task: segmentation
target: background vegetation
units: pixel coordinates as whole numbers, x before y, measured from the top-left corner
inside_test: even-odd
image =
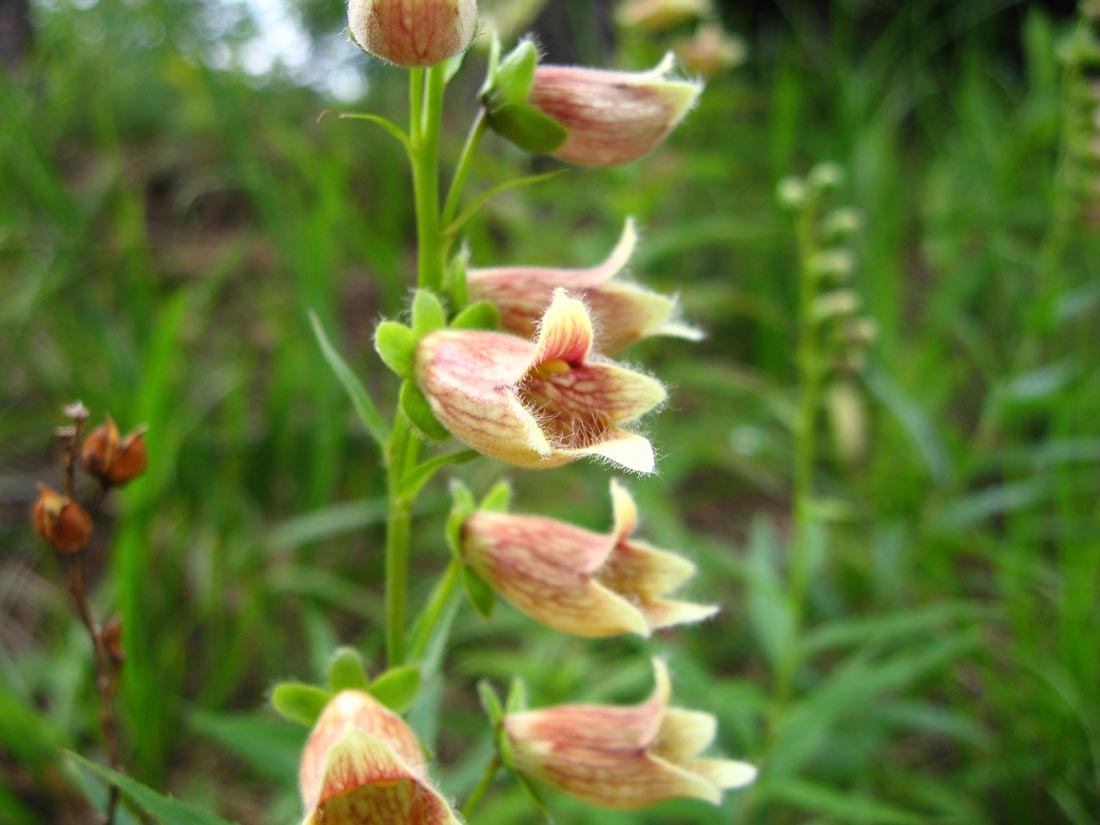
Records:
[[[894,4],[837,0],[828,8],[728,9],[728,23],[748,38],[750,62],[711,83],[700,107],[662,153],[625,169],[571,172],[540,188],[495,200],[471,238],[474,263],[598,261],[633,214],[647,230],[634,272],[649,285],[681,292],[686,314],[709,330],[705,344],[646,344],[643,360],[676,386],[673,406],[651,424],[664,453],[659,478],[633,480],[650,540],[693,556],[703,570],[694,595],[726,607],[716,622],[654,641],[583,644],[537,628],[504,604],[489,625],[464,609],[457,614],[446,692],[437,684],[412,720],[436,746],[446,791],[459,796],[474,783],[489,745],[473,684],[524,675],[535,703],[638,699],[651,679],[642,650],[668,653],[680,702],[718,713],[724,751],[762,764],[759,786],[716,809],[685,802],[631,815],[598,814],[552,795],[560,823],[1095,823],[1100,804],[1100,362],[1100,226],[1087,216],[1087,169],[1059,167],[1069,100],[1057,46],[1075,20],[1056,9],[994,2]],[[396,148],[365,125],[317,116],[325,107],[403,112],[403,79],[355,55],[320,12],[311,60],[256,76],[237,67],[265,48],[241,7],[179,0],[48,1],[34,7],[34,51],[0,80],[0,664],[0,821],[20,825],[90,821],[85,794],[103,792],[60,751],[101,752],[87,640],[70,616],[54,558],[28,529],[35,480],[58,481],[49,438],[64,403],[79,396],[97,415],[109,410],[124,428],[149,423],[150,471],[118,500],[91,548],[97,610],[123,616],[128,657],[121,698],[127,767],[142,780],[246,824],[296,821],[296,757],[305,734],[265,710],[265,692],[277,678],[316,679],[340,642],[380,661],[382,481],[376,456],[310,334],[306,311],[315,310],[368,384],[388,381],[368,344],[372,323],[406,294],[412,257],[408,185]],[[787,696],[772,690],[792,622],[781,582],[787,551],[797,290],[794,232],[773,198],[778,180],[829,158],[851,172],[840,198],[863,211],[856,286],[881,331],[864,384],[869,451],[854,465],[827,454],[820,471],[829,517],[800,642],[812,655]],[[519,507],[604,526],[606,470],[582,465],[546,476],[512,471]],[[440,484],[418,522],[416,599],[447,561],[438,532],[448,501]],[[476,823],[537,822],[517,788],[502,779]],[[330,100],[337,58],[367,74],[370,95],[355,104]],[[528,161],[492,140],[477,169],[480,182],[505,180]],[[639,64],[656,45],[634,42],[588,59]],[[476,462],[461,472],[476,488],[491,475]],[[458,141],[470,110],[454,109],[450,133]],[[466,71],[469,101],[479,81],[475,57]],[[562,30],[546,36],[551,60]]]

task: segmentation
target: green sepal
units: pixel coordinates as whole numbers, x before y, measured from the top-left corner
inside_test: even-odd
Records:
[[[525,712],[528,708],[527,690],[526,685],[522,678],[515,676],[512,681],[506,702],[505,709],[506,714],[513,714]]]
[[[395,713],[403,713],[413,704],[422,684],[422,677],[419,667],[415,665],[405,665],[388,670],[382,674],[369,685],[369,694]]]
[[[445,61],[443,65],[444,83],[449,84],[451,80],[455,77],[461,68],[465,60],[468,50],[464,50]]]
[[[429,290],[422,289],[415,292],[412,307],[412,329],[414,334],[417,339],[447,326],[446,312],[439,298]]]
[[[276,685],[271,696],[272,705],[279,714],[289,721],[312,727],[315,723],[332,697],[330,692],[316,686],[295,682],[284,682]]]
[[[470,490],[463,482],[456,479],[449,484],[453,503],[445,525],[445,540],[454,558],[463,564],[462,546],[462,529],[465,522],[476,510],[477,506]]]
[[[413,374],[417,337],[409,327],[396,321],[382,321],[375,330],[374,343],[375,349],[386,366],[402,378],[411,378]]]
[[[481,704],[494,728],[502,724],[504,716],[504,709],[501,701],[495,690],[487,679],[483,679],[478,682],[477,689]]]
[[[400,392],[400,401],[401,407],[419,433],[426,439],[436,441],[443,441],[450,437],[450,433],[435,417],[425,396],[415,384],[410,381],[405,381],[402,385]]]
[[[472,330],[487,330],[494,331],[500,329],[500,313],[496,305],[488,301],[482,301],[468,306],[454,318],[450,328]]]
[[[504,105],[491,111],[488,117],[490,127],[501,136],[525,151],[534,154],[550,154],[559,148],[568,138],[569,132],[565,127],[552,118],[530,105],[523,103],[513,103]]]
[[[466,307],[469,301],[467,274],[470,260],[470,250],[468,244],[464,243],[448,264],[446,275],[446,284],[447,292],[451,299],[453,305],[457,307]]]
[[[484,497],[481,502],[478,509],[493,512],[508,512],[510,505],[512,493],[511,485],[505,479],[494,485]]]
[[[501,61],[492,76],[490,89],[488,93],[494,109],[498,105],[526,103],[530,96],[533,87],[535,73],[539,58],[537,47],[530,38],[525,38]]]
[[[346,690],[367,690],[370,682],[362,657],[355,649],[348,647],[341,647],[336,652],[329,663],[328,674],[329,689],[334,693]]]
[[[470,603],[478,614],[487,619],[491,617],[495,601],[495,595],[491,586],[468,566],[463,566],[463,584]]]

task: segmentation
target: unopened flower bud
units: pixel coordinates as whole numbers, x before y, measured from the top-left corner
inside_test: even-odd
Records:
[[[108,415],[105,423],[94,429],[86,438],[81,448],[80,460],[86,471],[99,479],[104,485],[119,486],[127,483],[143,473],[146,468],[148,459],[143,427],[136,428],[121,439],[117,426]]]
[[[822,227],[823,234],[828,240],[835,241],[845,240],[856,234],[862,228],[862,218],[858,210],[850,208],[841,208],[833,211],[826,215]]]
[[[776,198],[782,207],[789,210],[796,211],[804,207],[808,197],[807,187],[803,179],[793,176],[782,179],[777,187]]]
[[[831,249],[818,252],[810,261],[810,267],[816,277],[823,279],[844,282],[850,280],[855,265],[854,258],[851,252],[845,249]]]
[[[39,494],[33,509],[33,522],[36,533],[51,544],[60,553],[67,554],[79,551],[86,545],[94,529],[92,519],[80,504],[40,483]]]
[[[809,187],[816,192],[822,194],[833,191],[843,183],[845,176],[844,170],[838,163],[826,162],[818,165],[811,170],[808,179]]]
[[[639,73],[559,66],[541,66],[536,69],[533,89],[528,102],[568,130],[568,138],[552,155],[570,163],[587,166],[607,166],[627,163],[651,153],[680,122],[696,102],[702,87],[699,82],[677,79],[674,75],[674,57],[670,54],[654,70]]]
[[[709,79],[744,62],[748,53],[744,41],[729,34],[719,22],[702,24],[692,37],[681,40],[675,47],[675,52],[688,69],[704,78]]]
[[[826,406],[835,447],[840,458],[845,462],[851,464],[859,462],[865,456],[867,445],[867,427],[866,412],[864,400],[856,385],[850,380],[842,380],[829,387],[826,397]]]
[[[436,65],[465,50],[471,42],[477,19],[477,0],[350,0],[348,11],[349,28],[357,44],[371,55],[402,67],[423,67]]]
[[[622,27],[650,31],[662,30],[690,20],[711,15],[713,11],[711,0],[624,0],[618,6],[615,13],[615,20]]]
[[[818,323],[826,323],[836,318],[849,317],[856,313],[859,309],[860,303],[858,295],[850,289],[843,289],[830,292],[820,296],[814,302],[811,309],[814,319]]]

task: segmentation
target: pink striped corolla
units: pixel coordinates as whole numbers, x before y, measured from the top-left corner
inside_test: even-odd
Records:
[[[716,720],[712,714],[669,706],[671,689],[667,666],[659,658],[654,660],[656,687],[649,700],[635,706],[566,705],[508,715],[503,724],[516,766],[524,774],[545,782],[589,804],[610,809],[637,809],[675,798],[695,798],[719,805],[724,791],[748,785],[756,778],[756,769],[746,762],[697,756],[716,738]]]
[[[675,77],[675,58],[670,53],[658,66],[648,72],[627,72],[568,66],[547,65],[536,68],[533,89],[527,102],[568,129],[568,138],[552,155],[569,163],[587,166],[606,166],[623,164],[643,157],[658,147],[694,105],[702,89],[701,83]]]
[[[478,10],[476,0],[350,0],[348,7],[349,29],[358,45],[374,56],[402,67],[424,67],[436,65],[465,50],[470,44],[476,27]]]
[[[414,368],[416,380],[438,420],[457,438],[482,453],[514,465],[532,468],[553,468],[586,456],[596,456],[641,474],[654,471],[653,447],[646,437],[623,427],[663,403],[667,396],[662,384],[649,376],[593,355],[593,327],[584,302],[558,289],[542,318],[535,341],[504,333],[455,329],[438,330],[422,338],[417,347]]]
[[[615,355],[642,338],[653,336],[670,336],[699,340],[703,337],[700,330],[678,321],[676,298],[657,293],[618,277],[630,260],[637,245],[638,235],[633,219],[628,219],[619,242],[605,261],[595,267],[570,269],[521,266],[470,269],[467,276],[469,293],[472,299],[492,302],[500,311],[502,328],[524,337],[534,337],[541,317],[551,302],[555,289],[562,288],[583,299],[592,317],[596,350],[607,355]]]
[[[299,778],[305,813],[302,825],[462,825],[450,805],[430,781],[421,746],[414,733],[402,719],[365,692],[349,690],[339,693],[328,703],[311,732],[300,762]]]
[[[709,619],[719,608],[665,597],[693,576],[696,567],[686,559],[633,538],[638,522],[638,510],[627,488],[613,480],[611,488],[615,524],[609,533],[597,533],[568,523],[538,516],[479,511],[465,521],[462,531],[462,553],[468,564],[515,607],[543,624],[580,637],[599,638],[632,633],[647,637],[656,629]]]

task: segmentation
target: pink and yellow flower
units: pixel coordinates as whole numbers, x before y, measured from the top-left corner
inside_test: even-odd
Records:
[[[639,473],[654,471],[653,448],[646,437],[622,427],[660,405],[666,398],[665,387],[651,377],[593,356],[593,326],[583,302],[558,289],[540,323],[535,341],[504,333],[449,329],[436,331],[421,339],[417,349],[414,368],[416,380],[437,418],[453,435],[480,452],[520,467],[553,468],[585,456],[597,456]]]
[[[634,809],[681,797],[698,798],[718,805],[724,790],[745,786],[755,780],[756,768],[744,762],[698,756],[716,737],[716,720],[711,714],[669,706],[671,688],[667,667],[661,660],[654,659],[656,689],[648,700],[634,707],[568,705],[509,715],[505,720],[505,731],[518,769],[592,805],[612,809]]]
[[[423,67],[436,65],[466,49],[472,40],[477,20],[477,0],[350,0],[348,7],[349,29],[359,46],[374,56],[403,67]]]
[[[703,620],[716,614],[718,607],[668,599],[664,596],[695,575],[695,566],[686,559],[631,538],[639,520],[636,506],[627,489],[615,481],[610,484],[614,510],[614,528],[606,535],[540,516],[478,511],[465,522],[462,532],[462,553],[471,567],[519,610],[550,627],[582,637],[597,638],[633,633],[648,637],[655,629]]]
[[[350,690],[337,694],[325,708],[309,737],[300,763],[299,780],[306,813],[302,825],[461,825],[451,807],[431,783],[419,741],[405,722],[367,693]]]
[[[618,165],[641,158],[655,149],[679,123],[696,102],[702,87],[699,83],[673,77],[674,57],[670,54],[653,70],[639,73],[550,65],[536,68],[533,90],[528,102],[565,127],[569,131],[568,139],[552,154],[566,162],[588,166]]]
[[[629,219],[615,248],[604,262],[594,267],[577,269],[561,269],[524,266],[472,269],[468,273],[468,286],[471,299],[491,301],[499,309],[503,328],[524,337],[534,337],[539,321],[552,299],[555,289],[562,288],[583,299],[591,314],[596,336],[595,348],[602,353],[613,356],[644,337],[663,335],[698,340],[702,337],[700,331],[676,320],[677,304],[675,299],[616,278],[628,263],[636,247],[638,236],[633,220]]]

